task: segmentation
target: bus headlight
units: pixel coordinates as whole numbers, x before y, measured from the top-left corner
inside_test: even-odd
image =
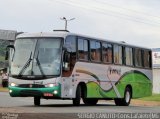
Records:
[[[45,85],[45,87],[53,87],[57,85],[55,84],[49,84]]]
[[[56,95],[57,93],[58,95],[58,91],[56,89],[53,93]]]
[[[15,83],[11,83],[10,86],[15,87],[17,85]]]
[[[48,87],[54,87],[54,84],[49,84]]]
[[[9,93],[12,93],[12,90],[9,90]]]

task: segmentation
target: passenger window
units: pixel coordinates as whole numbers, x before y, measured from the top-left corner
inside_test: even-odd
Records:
[[[142,67],[142,53],[141,49],[136,48],[135,51],[135,56],[134,54],[135,62],[135,66],[140,67]]]
[[[112,59],[113,49],[112,44],[104,43],[102,45],[102,50],[103,62],[106,63],[112,63]]]
[[[100,42],[94,41],[90,41],[90,45],[91,57],[92,62],[93,61],[100,62],[101,60],[101,47]]]
[[[114,45],[114,63],[117,64],[122,64],[122,46],[116,45]]]
[[[125,55],[126,59],[125,62],[126,60],[126,65],[131,66],[133,65],[133,49],[128,47],[126,47],[125,50]]]
[[[88,53],[89,55],[88,50],[88,40],[82,38],[78,38],[78,58],[81,60],[88,60]]]
[[[144,51],[143,55],[144,63],[144,67],[146,68],[150,68],[151,66],[151,53],[148,51]]]

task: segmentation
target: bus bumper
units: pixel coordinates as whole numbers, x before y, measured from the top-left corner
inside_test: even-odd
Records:
[[[37,97],[35,96],[39,97],[48,98],[46,99],[51,98],[59,98],[61,97],[60,86],[49,87],[45,88],[25,88],[15,87],[9,86],[9,93],[11,97]]]

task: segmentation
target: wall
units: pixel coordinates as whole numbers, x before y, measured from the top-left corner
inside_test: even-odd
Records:
[[[160,94],[160,69],[153,69],[153,93]]]

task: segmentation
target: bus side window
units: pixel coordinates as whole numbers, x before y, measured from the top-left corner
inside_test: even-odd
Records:
[[[125,57],[126,59],[125,60],[127,61],[125,62],[127,66],[133,66],[133,49],[129,47],[125,47]]]
[[[76,62],[76,36],[68,36],[65,41],[65,43],[66,51],[64,52],[63,61],[63,70],[62,75],[65,77],[69,77],[72,73],[74,66]]]
[[[122,46],[116,45],[115,43],[114,48],[114,63],[117,64],[122,64]]]
[[[149,51],[145,50],[143,52],[143,60],[144,60],[143,64],[145,68],[151,68],[151,64],[150,66],[151,62],[151,56]]]
[[[135,65],[137,67],[142,67],[142,50],[138,48],[135,48],[135,55],[134,53]]]
[[[88,53],[89,55],[88,48],[88,40],[82,38],[78,38],[78,57],[81,61],[82,60],[88,61]]]
[[[113,49],[112,44],[107,43],[103,43],[102,46],[102,54],[103,62],[106,63],[112,63],[112,59]]]
[[[96,41],[92,40],[94,41],[90,41],[91,57],[92,62],[93,61],[100,62],[101,60],[101,47],[100,42]]]

